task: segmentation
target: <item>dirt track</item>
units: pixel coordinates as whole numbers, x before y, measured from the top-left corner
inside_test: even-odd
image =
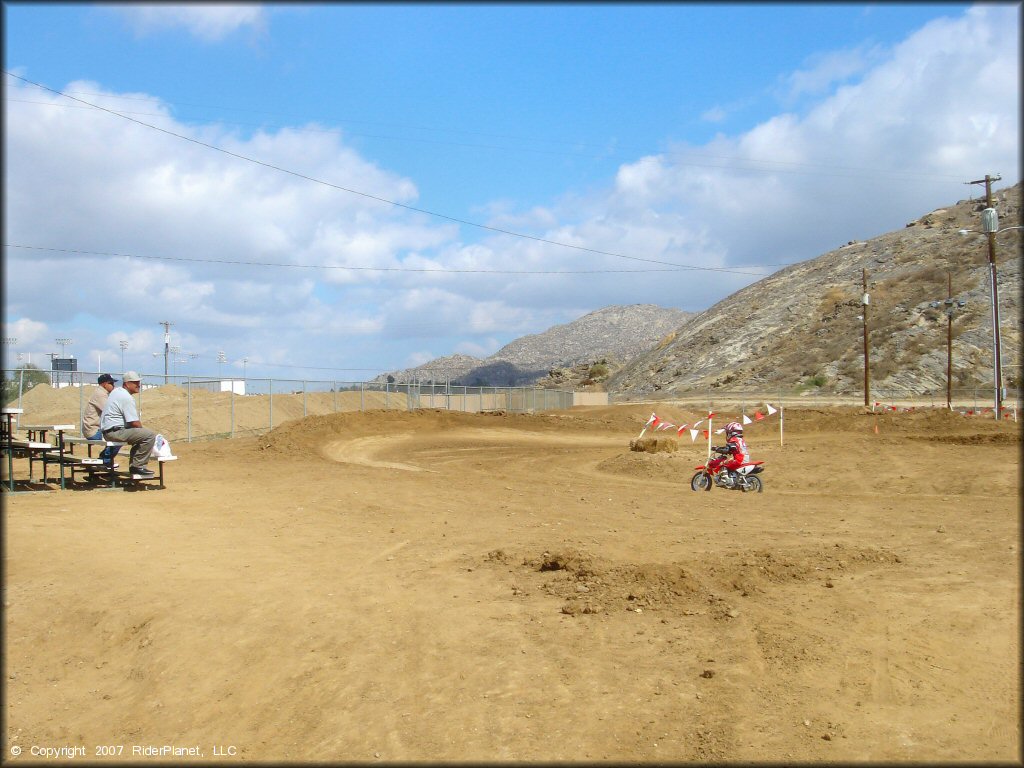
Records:
[[[5,680],[7,749],[66,746],[124,745],[171,745],[236,751],[233,759],[287,761],[1020,761],[1019,614],[1019,428],[941,411],[874,415],[856,409],[786,409],[784,448],[773,419],[748,426],[748,442],[766,465],[764,494],[692,493],[687,483],[707,444],[683,437],[675,454],[644,454],[628,451],[652,407],[636,405],[518,416],[389,411],[308,417],[254,438],[173,445],[180,460],[168,467],[168,489],[159,492],[71,491],[6,497]],[[660,404],[659,413],[686,421],[700,415]]]

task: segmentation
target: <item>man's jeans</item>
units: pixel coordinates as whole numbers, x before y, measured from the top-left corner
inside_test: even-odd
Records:
[[[106,446],[101,452],[99,456],[105,463],[112,464],[115,457],[119,451],[121,446]],[[102,431],[97,430],[96,434],[87,439],[94,440],[101,440],[105,439],[103,436]]]
[[[114,440],[131,444],[130,461],[130,467],[132,471],[144,470],[155,445],[156,433],[149,429],[142,427],[137,428],[125,427],[107,433],[106,439]]]

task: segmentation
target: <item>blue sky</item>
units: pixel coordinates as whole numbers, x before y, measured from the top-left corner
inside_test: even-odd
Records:
[[[813,258],[852,239],[872,237],[972,193],[963,182],[998,172],[1006,185],[1019,181],[1020,4],[515,4],[113,5],[5,3],[5,308],[5,366],[28,359],[45,365],[61,336],[84,368],[119,368],[124,339],[126,367],[162,374],[162,319],[174,322],[171,343],[183,349],[180,372],[217,373],[218,352],[248,374],[356,380],[457,352],[485,358],[509,341],[613,304],[653,303],[698,312],[785,264]]]

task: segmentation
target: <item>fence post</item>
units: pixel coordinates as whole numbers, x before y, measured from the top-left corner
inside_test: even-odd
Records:
[[[269,405],[269,416],[270,424],[269,429],[272,430],[273,428],[273,378],[268,379]]]
[[[235,422],[234,401],[235,393],[234,380],[232,380],[230,386],[231,395],[230,400],[230,434],[233,439],[235,428]]]
[[[307,410],[307,399],[306,384],[306,380],[303,380],[302,385],[303,383],[303,414],[305,418],[308,415]]]
[[[189,374],[186,379],[187,399],[187,442],[191,443],[191,375]]]
[[[364,394],[365,388],[365,382],[360,382],[360,412],[365,412]]]
[[[19,384],[18,407],[20,412],[23,409],[22,402],[24,383],[24,377],[25,369],[21,367],[19,374]],[[20,430],[20,423],[21,413],[19,412],[16,416],[16,427]]]
[[[334,411],[336,414],[338,410],[337,403],[337,381],[332,381],[333,402],[334,406]]]
[[[78,423],[81,424],[82,418],[83,413],[84,415],[84,382],[83,373],[79,371],[79,380],[80,402],[79,419]],[[82,435],[85,437],[92,437],[90,436]]]

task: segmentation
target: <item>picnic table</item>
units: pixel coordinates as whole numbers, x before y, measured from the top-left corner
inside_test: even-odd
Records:
[[[53,461],[59,465],[60,483],[62,489],[66,489],[64,466],[65,468],[65,432],[78,431],[75,424],[49,424],[35,425],[23,424],[21,428],[26,431],[30,443],[46,445],[49,449],[44,451],[34,450],[29,451],[29,479],[31,483],[33,471],[32,469],[34,461],[42,460],[43,466],[43,483],[47,482],[47,465]],[[53,444],[47,443],[46,436],[48,432],[56,433]],[[37,452],[39,454],[38,458],[34,457]]]

